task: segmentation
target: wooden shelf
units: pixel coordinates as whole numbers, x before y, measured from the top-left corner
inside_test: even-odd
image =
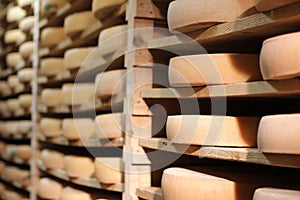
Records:
[[[164,199],[161,188],[157,187],[149,187],[145,188],[138,188],[136,192],[137,196],[142,199],[149,200],[164,200]]]
[[[255,148],[241,148],[219,147],[209,147],[191,146],[185,145],[175,144],[168,140],[164,138],[153,138],[146,140],[140,140],[140,145],[145,148],[159,150],[192,156],[222,160],[240,162],[258,164],[276,166],[292,168],[300,168],[300,155],[289,155],[269,154],[265,154],[259,151]]]
[[[0,141],[10,144],[21,144],[19,145],[24,144],[30,144],[30,139],[28,138],[17,138],[19,139],[15,138],[10,137],[12,138],[10,138],[0,137]]]
[[[30,164],[29,166],[29,161],[25,161],[20,159],[14,158],[10,159],[6,158],[5,159],[2,155],[0,159],[1,160],[9,164],[9,165],[13,165],[21,167],[25,167],[29,168]]]

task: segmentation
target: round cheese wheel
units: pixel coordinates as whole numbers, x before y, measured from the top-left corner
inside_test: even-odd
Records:
[[[65,35],[63,27],[50,27],[42,30],[41,35],[41,45],[47,47],[51,47],[56,45],[69,38]]]
[[[125,91],[126,89],[126,70],[112,70],[114,71],[110,71],[98,74],[96,77],[95,83],[96,85],[96,95],[101,98],[102,97],[109,97],[116,94],[119,94]]]
[[[24,170],[18,169],[16,172],[13,182],[24,187],[28,186],[30,183],[30,174],[29,170]]]
[[[255,0],[255,6],[258,11],[263,12],[275,9],[286,5],[291,4],[300,0],[275,0],[277,1],[271,0]]]
[[[25,32],[29,31],[34,27],[35,17],[33,16],[29,16],[23,19],[19,22],[19,29]]]
[[[189,32],[201,29],[207,28],[216,24],[233,21],[238,18],[244,16],[250,10],[254,8],[254,0],[246,0],[242,1],[238,0],[225,0],[221,2],[217,0],[177,0],[171,2],[169,6],[168,13],[168,24],[171,31]],[[180,13],[187,13],[185,14],[178,14]]]
[[[46,59],[41,59],[40,66],[40,73],[41,75],[50,76],[54,76],[63,72],[64,70],[64,59],[60,58],[44,58]]]
[[[104,19],[106,17],[119,7],[124,3],[127,1],[125,0],[112,0],[108,1],[98,0],[93,0],[92,5],[92,11],[95,16],[100,20]]]
[[[16,80],[15,78],[13,81],[11,80],[10,80],[12,76],[9,76],[7,80],[8,81],[0,81],[0,92],[3,96],[8,95],[11,93],[11,88],[15,88],[13,87],[18,84],[15,83],[18,81],[19,84],[19,81],[15,75]],[[12,85],[11,81],[14,83]]]
[[[21,107],[20,103],[18,99],[10,99],[8,100],[7,101],[7,105],[9,110],[11,111],[15,111],[19,109],[21,109]]]
[[[62,93],[61,89],[43,89],[41,93],[41,100],[42,104],[46,105],[48,107],[54,107],[62,105],[63,99]]]
[[[298,200],[300,196],[300,191],[292,190],[281,189],[273,188],[260,188],[256,190],[254,194],[253,200],[280,200],[278,199],[287,200]]]
[[[18,99],[20,103],[21,106],[25,109],[27,109],[31,107],[32,102],[33,98],[32,99],[32,94],[22,94],[24,95],[20,95]]]
[[[69,36],[70,37],[74,36],[74,35],[83,31],[89,27],[93,25],[99,21],[96,19],[91,11],[82,11],[84,12],[80,12],[69,15],[65,18],[64,23],[64,28],[65,34]],[[76,26],[73,25],[76,24]]]
[[[0,183],[0,195],[1,197],[4,193],[6,189],[4,184]]]
[[[31,157],[31,147],[28,145],[19,145],[18,147],[17,145],[16,152],[16,156],[19,158],[23,160],[29,160]]]
[[[255,147],[257,144],[257,131],[259,123],[260,118],[256,117],[237,117],[223,116],[189,115],[182,115],[178,116],[169,116],[167,122],[167,126],[166,130],[168,139],[175,143],[184,144],[203,145],[222,146],[245,147]]]
[[[5,190],[2,196],[2,199],[5,200],[22,200],[22,198],[18,193],[13,191]]]
[[[64,119],[62,123],[62,132],[63,136],[69,140],[73,140],[88,139],[93,137],[95,132],[95,125],[93,120],[88,118],[73,118],[71,119]]]
[[[41,1],[41,15],[43,16],[51,14],[49,13],[53,13],[55,12],[64,6],[68,3],[69,3],[69,0],[45,0]]]
[[[7,30],[5,33],[4,38],[4,42],[7,44],[16,43],[20,41],[24,41],[26,38],[26,34],[19,29],[10,29],[12,30]]]
[[[78,105],[87,104],[94,100],[95,98],[95,84],[89,83],[77,83],[75,84],[64,84],[62,88],[63,102],[64,105]]]
[[[123,176],[124,166],[122,158],[114,157],[102,157],[100,158],[96,158],[95,161],[95,176],[100,183],[109,184],[113,184],[122,183],[124,178]]]
[[[300,142],[300,138],[298,137],[300,129],[300,125],[298,122],[300,118],[300,114],[285,114],[287,115],[282,115],[266,116],[262,118],[259,126],[258,133],[258,146],[259,150],[265,153],[288,154],[295,154],[300,155],[300,148],[299,144]]]
[[[79,68],[84,61],[87,56],[96,48],[94,47],[87,47],[83,48],[78,48],[67,50],[64,55],[64,65],[65,69],[70,69]]]
[[[48,118],[42,118],[40,122],[40,127],[42,132],[44,136],[49,137],[57,137],[61,135],[62,135],[62,130],[61,126],[62,122],[60,119]]]
[[[8,9],[6,17],[7,22],[9,22],[10,23],[19,21],[24,18],[27,14],[26,10],[23,9],[19,6],[15,6],[8,8]]]
[[[90,178],[93,174],[95,170],[94,165],[92,159],[88,157],[74,156],[68,155],[70,156],[65,156],[65,168],[68,176],[72,178]]]
[[[11,88],[15,88],[22,83],[20,82],[19,78],[15,75],[12,75],[10,76],[9,76],[7,80],[7,84],[5,85],[7,85]],[[4,88],[4,85],[3,86]]]
[[[27,133],[27,134],[31,132],[32,130],[32,121],[30,120],[23,120],[25,121],[20,121],[16,122],[17,124],[17,128],[19,133],[22,134]]]
[[[61,194],[60,200],[92,200],[91,195],[83,191],[77,190],[69,187],[65,187],[67,188],[64,188]]]
[[[264,41],[260,57],[260,62],[261,72],[263,76],[264,80],[275,80],[288,79],[300,76],[300,69],[298,65],[300,59],[297,53],[300,49],[297,44],[300,39],[300,32],[295,32],[297,33],[292,33],[279,36],[268,39]]]
[[[15,145],[7,145],[2,153],[2,155],[3,157],[8,159],[12,159],[16,153],[17,146]]]
[[[20,63],[24,63],[25,62],[21,54],[22,53],[16,52],[11,53],[7,54],[6,59],[6,63],[8,67],[16,69],[16,68]]]
[[[47,178],[42,178],[39,180],[38,187],[37,191],[39,196],[40,197],[44,199],[51,199],[56,200],[60,199],[61,193],[63,188],[61,184],[51,179]]]
[[[34,74],[34,70],[31,68],[24,68],[26,69],[22,69],[18,71],[17,75],[20,81],[23,82],[28,82],[32,81]]]
[[[232,84],[262,80],[259,64],[259,56],[254,54],[205,54],[201,55],[197,55],[177,57],[171,59],[169,67],[169,79],[171,86],[175,87],[200,86],[208,85],[225,84]]]
[[[12,121],[11,122],[7,122],[5,125],[4,130],[4,134],[9,135],[9,134],[14,135],[18,134],[18,130],[17,123]]]
[[[5,168],[3,173],[2,178],[8,182],[12,183],[14,180],[16,176],[18,169],[18,168],[10,166],[6,166],[6,168]]]
[[[23,7],[29,6],[33,4],[34,0],[17,0],[18,4],[18,6]]]
[[[19,53],[21,54],[23,58],[28,58],[33,54],[34,50],[34,42],[32,41],[27,41],[20,45],[19,49]]]
[[[45,149],[41,151],[41,158],[43,162],[43,164],[47,169],[54,170],[59,170],[64,169],[65,166],[64,161],[64,155],[56,151],[51,150],[47,149]]]
[[[111,139],[121,137],[123,136],[124,128],[125,119],[123,114],[121,113],[115,113],[111,114],[107,114],[99,115],[95,118],[96,130],[97,136],[101,139]]]

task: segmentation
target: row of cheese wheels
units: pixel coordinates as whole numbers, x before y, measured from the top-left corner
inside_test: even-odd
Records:
[[[17,98],[16,98],[9,99],[5,101],[0,101],[0,115],[3,117],[9,118],[10,117],[19,117],[27,115],[30,113],[31,109],[32,99],[32,95],[28,94],[29,95],[25,94],[26,95],[21,95]]]
[[[25,136],[25,137],[29,138],[31,134],[32,128],[32,122],[29,120],[22,120],[20,121],[4,121],[0,122],[0,133],[1,137],[6,138],[8,138],[12,136],[14,138],[21,138]]]
[[[222,23],[229,22],[233,21],[239,18],[245,17],[255,13],[258,11],[266,11],[290,4],[299,1],[297,0],[281,0],[277,1],[267,0],[227,0],[220,2],[217,0],[204,0],[200,1],[194,0],[175,0],[170,3],[168,10],[168,24],[170,29],[172,33],[184,32],[184,33],[208,28],[214,25]],[[186,13],[184,14],[178,14],[180,13]]]
[[[26,197],[22,194],[18,193],[18,191],[12,190],[8,188],[2,183],[0,183],[0,195],[1,199],[6,200],[28,200],[30,199]]]
[[[299,60],[296,54],[299,54],[300,49],[296,42],[300,39],[300,33],[296,32],[279,36],[266,40],[263,44],[260,56],[253,54],[208,54],[184,56],[172,58],[170,62],[169,71],[169,80],[171,85],[175,87],[203,86],[206,85],[231,84],[265,80],[282,80],[295,78],[300,76]]]
[[[20,145],[6,144],[2,142],[0,142],[0,153],[2,158],[6,160],[16,161],[20,161],[20,163],[25,163],[29,161],[31,157],[31,149],[30,145]]]
[[[7,79],[7,81],[0,81],[0,89],[1,89],[0,93],[2,97],[9,96],[15,94],[17,94],[23,92],[28,88],[26,87],[30,87],[29,82],[31,82],[33,74],[32,75],[33,71],[29,68],[27,69],[23,69],[18,72],[18,75],[10,75]],[[25,99],[25,95],[19,98]],[[30,97],[28,96],[27,96],[28,98]]]
[[[118,157],[99,157],[94,159],[89,157],[81,156],[69,155],[65,155],[57,151],[48,149],[43,149],[41,152],[41,159],[44,167],[48,170],[64,170],[70,178],[79,178],[85,179],[89,178],[94,177],[101,183],[106,184],[114,184],[123,183],[124,179],[123,174],[124,166],[122,158]]]
[[[192,115],[169,116],[167,122],[167,136],[172,142],[182,144],[205,145],[212,146],[247,147],[256,147],[258,144],[258,149],[262,152],[266,153],[287,154],[300,154],[300,150],[298,133],[300,128],[299,124],[300,114],[288,114],[284,115],[278,115],[266,116],[261,119],[257,117],[242,117],[220,116]]]

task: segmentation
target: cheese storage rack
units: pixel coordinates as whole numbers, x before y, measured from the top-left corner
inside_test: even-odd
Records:
[[[62,58],[65,52],[70,49],[97,45],[97,39],[102,30],[120,24],[127,24],[128,28],[127,43],[127,53],[111,63],[108,70],[117,69],[122,65],[126,70],[126,94],[122,105],[117,105],[117,112],[123,112],[126,117],[125,123],[126,131],[124,142],[122,155],[125,168],[124,183],[120,184],[107,185],[99,183],[95,178],[70,178],[64,170],[48,170],[38,159],[36,162],[41,176],[51,177],[65,186],[69,186],[89,192],[96,198],[104,197],[110,199],[164,199],[160,186],[162,169],[172,166],[197,165],[213,164],[218,165],[229,165],[237,169],[241,166],[256,170],[268,170],[272,173],[282,173],[296,181],[299,176],[300,159],[299,155],[288,155],[264,154],[256,148],[246,148],[186,146],[173,143],[166,138],[165,125],[159,122],[165,121],[167,116],[181,114],[180,105],[196,101],[202,113],[209,114],[210,101],[226,98],[227,112],[231,115],[240,115],[261,116],[275,114],[299,112],[299,101],[300,87],[295,86],[286,81],[263,81],[240,84],[235,84],[224,86],[225,94],[220,91],[221,86],[215,86],[197,87],[192,94],[183,88],[177,89],[171,87],[168,82],[168,68],[159,64],[168,65],[170,60],[175,54],[184,55],[201,53],[194,42],[201,44],[210,53],[219,53],[223,52],[238,53],[259,53],[263,40],[273,36],[298,31],[300,18],[299,11],[300,3],[295,3],[263,13],[259,12],[237,20],[213,26],[204,31],[191,34],[193,42],[185,37],[165,32],[161,38],[154,38],[156,29],[167,28],[167,11],[171,0],[128,0],[127,4],[123,5],[107,19],[106,23],[101,24],[97,23],[87,28],[74,39],[67,39],[50,48],[41,48],[37,55],[40,59],[54,57]],[[54,13],[41,18],[39,25],[40,30],[50,27],[62,26],[65,18],[76,12],[91,10],[92,1],[73,0]],[[45,79],[40,76],[39,85],[40,91],[47,88],[61,88],[64,83],[73,83],[80,75],[90,77],[102,71],[108,63],[99,58],[96,65],[86,69],[78,76],[77,71],[71,71],[65,74]],[[80,142],[69,141],[64,138],[46,138],[37,134],[37,139],[41,150],[46,148],[56,150],[66,154],[90,156]],[[71,108],[66,109],[46,110],[42,107],[38,107],[40,117],[45,117],[61,119],[73,117]],[[96,141],[91,140],[87,143],[88,149],[97,149],[100,155],[112,150],[116,147],[98,147]],[[91,107],[75,107],[72,111],[82,116],[89,112]],[[101,114],[111,112],[111,106],[100,106],[96,108],[96,114]],[[27,168],[28,163],[20,163],[3,159],[3,162]],[[12,138],[1,138],[5,142],[15,144],[21,142]],[[14,46],[7,46],[2,52],[2,57],[13,50]],[[1,79],[6,81],[11,72],[7,70],[1,73]],[[20,118],[4,119],[2,120],[16,120],[31,119],[28,115]],[[14,188],[27,195],[29,189]],[[188,109],[185,114],[200,114]],[[13,96],[0,97],[4,100],[17,97]],[[29,144],[29,139],[20,141]],[[31,91],[29,89],[21,94]]]

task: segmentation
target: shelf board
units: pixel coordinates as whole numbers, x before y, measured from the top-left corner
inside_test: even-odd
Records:
[[[241,148],[219,147],[203,147],[191,145],[191,146],[187,145],[175,144],[167,139],[163,138],[152,138],[145,140],[140,140],[140,145],[145,148],[159,150],[192,156],[222,160],[240,162],[258,164],[276,166],[292,168],[300,168],[300,155],[293,155],[265,154],[259,151],[255,148]]]
[[[11,159],[3,157],[2,155],[0,159],[1,160],[9,164],[9,165],[13,165],[23,167],[27,167],[29,168],[30,164],[29,166],[29,161],[25,161],[20,159],[14,158]]]
[[[149,200],[164,200],[163,194],[161,188],[157,187],[147,187],[143,188],[138,188],[136,192],[137,196],[142,199]]]
[[[11,183],[9,182],[4,180],[1,178],[0,177],[0,182],[4,183],[6,187],[7,185],[9,189],[10,188],[11,188],[16,191],[19,192],[21,191],[22,194],[29,194],[31,189],[30,188],[30,187],[25,188],[18,185],[19,184]]]
[[[4,137],[0,137],[0,141],[10,144],[21,144],[19,145],[24,144],[30,144],[30,139],[28,138],[11,138],[13,137],[8,138]]]

